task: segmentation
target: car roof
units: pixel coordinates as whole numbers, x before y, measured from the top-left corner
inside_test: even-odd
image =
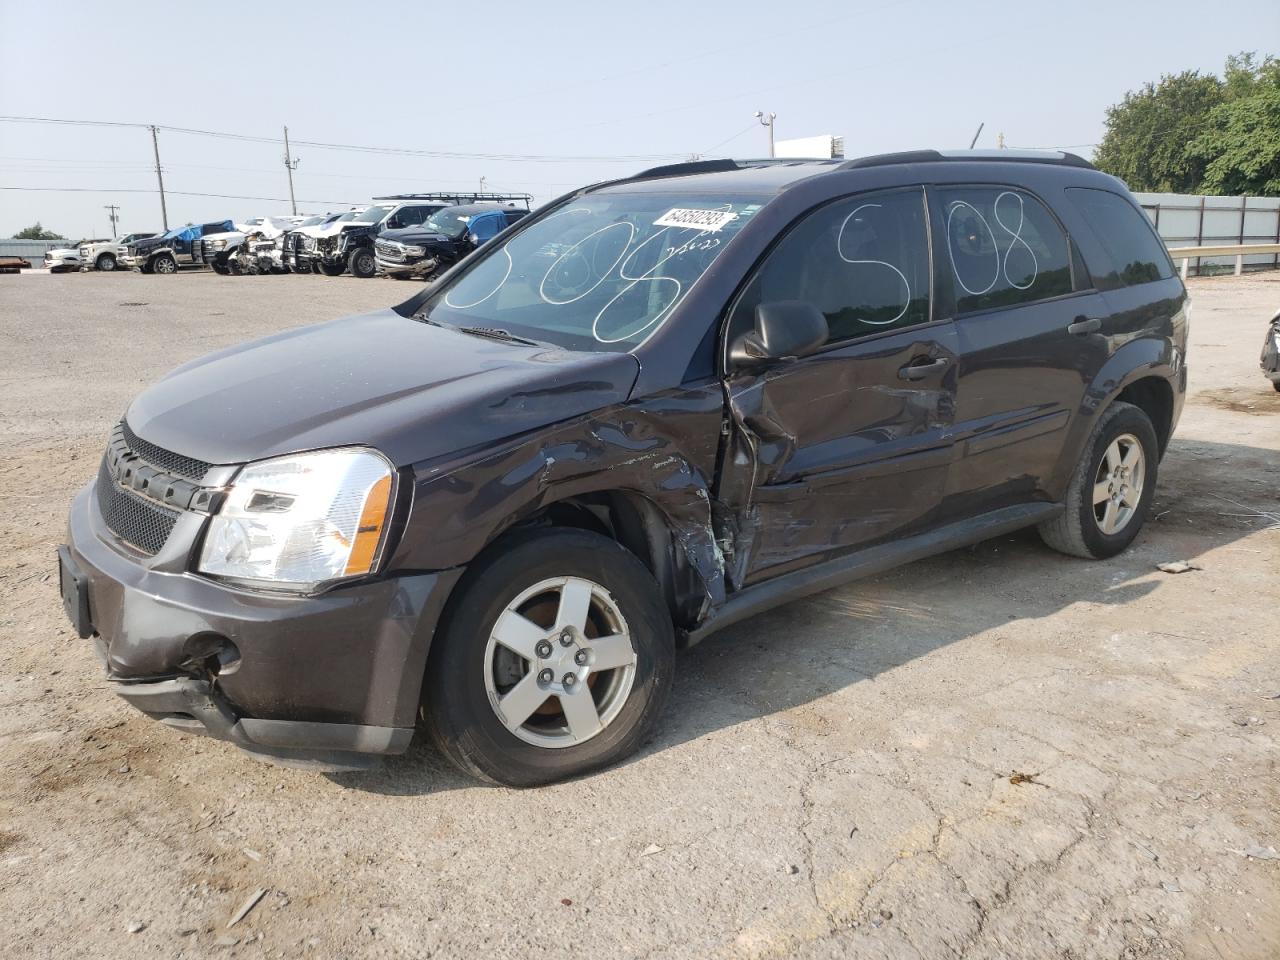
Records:
[[[1077,155],[1059,151],[961,150],[953,151],[918,150],[848,159],[725,159],[672,164],[648,169],[631,177],[599,184],[589,189],[609,189],[613,191],[652,191],[657,188],[665,192],[770,194],[779,192],[801,181],[830,174],[864,169],[939,164],[951,176],[963,178],[962,169],[972,169],[971,165],[1026,164],[1042,171],[1053,167],[1096,170],[1090,163]]]
[[[517,208],[513,206],[506,206],[495,204],[486,204],[475,203],[471,204],[452,205],[445,208],[451,212],[475,213],[494,212],[513,212],[517,211],[523,214],[528,212],[521,208]]]

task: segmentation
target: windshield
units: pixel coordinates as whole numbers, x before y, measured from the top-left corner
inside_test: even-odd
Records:
[[[366,209],[352,218],[354,222],[373,223],[382,220],[393,207],[389,206],[374,206]]]
[[[486,326],[573,349],[627,351],[656,331],[751,215],[764,204],[741,198],[603,192],[586,196],[538,220],[499,247],[482,249],[473,268],[445,289],[428,298],[419,316],[458,326]]]
[[[466,232],[468,224],[475,215],[462,212],[455,209],[446,208],[433,214],[425,220],[423,226],[427,229],[455,239],[462,236]]]

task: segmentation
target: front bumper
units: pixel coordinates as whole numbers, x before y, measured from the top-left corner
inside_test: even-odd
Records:
[[[91,484],[78,494],[71,508],[66,555],[83,585],[88,620],[81,632],[92,635],[117,694],[149,716],[185,731],[225,739],[264,759],[336,769],[364,769],[375,755],[403,752],[412,738],[430,642],[446,598],[462,571],[453,570],[388,578],[356,584],[311,597],[268,594],[233,588],[175,567],[169,549],[153,558],[132,555],[106,527]],[[213,649],[230,652],[215,670],[207,654]]]
[[[379,255],[375,256],[378,274],[389,276],[401,276],[419,278],[425,277],[435,272],[438,266],[438,259],[429,256],[410,262],[403,260],[392,260]]]
[[[1260,368],[1267,377],[1274,383],[1280,383],[1280,321],[1273,321],[1272,325],[1268,328],[1260,357]]]

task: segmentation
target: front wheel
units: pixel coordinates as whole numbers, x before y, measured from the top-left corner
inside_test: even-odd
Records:
[[[154,272],[158,274],[170,275],[177,273],[177,263],[173,256],[166,254],[161,254],[154,259],[151,265]]]
[[[1040,536],[1049,546],[1063,553],[1089,559],[1103,559],[1116,555],[1129,546],[1145,522],[1156,485],[1159,460],[1159,448],[1154,428],[1145,412],[1129,403],[1115,402],[1105,411],[1096,425],[1068,488],[1064,513],[1039,525]]]
[[[521,787],[550,783],[613,763],[637,750],[657,722],[669,691],[674,665],[674,637],[671,619],[653,575],[632,553],[602,535],[573,528],[516,533],[495,545],[474,564],[461,583],[429,664],[423,711],[435,741],[448,758],[466,772],[492,782]]]
[[[376,259],[372,251],[365,248],[358,248],[350,254],[349,263],[351,275],[360,278],[372,278],[376,272]]]
[[[117,266],[116,258],[113,254],[105,253],[99,256],[95,263],[96,269],[105,272],[110,272],[115,270]]]
[[[345,271],[346,267],[345,261],[335,264],[331,264],[322,261],[318,264],[321,272],[328,277],[335,277],[339,276]]]

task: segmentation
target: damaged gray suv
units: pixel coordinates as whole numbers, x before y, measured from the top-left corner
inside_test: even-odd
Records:
[[[456,765],[488,781],[534,786],[623,759],[653,733],[673,678],[676,650],[773,605],[928,555],[1034,525],[1050,546],[1076,557],[1108,558],[1139,534],[1185,393],[1186,294],[1163,246],[1123,185],[1070,154],[916,152],[848,161],[697,162],[666,167],[571,193],[512,226],[402,306],[272,336],[186,364],[140,394],[112,434],[96,480],[76,496],[59,562],[63,603],[78,634],[93,638],[117,694],[167,726],[225,739],[260,757],[347,770],[407,749],[419,719]]]

